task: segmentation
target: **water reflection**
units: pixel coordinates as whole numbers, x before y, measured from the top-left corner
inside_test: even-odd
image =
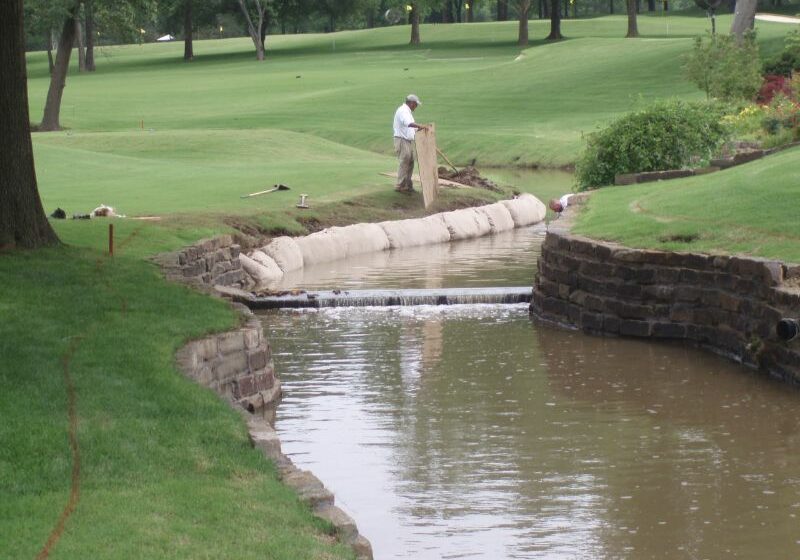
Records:
[[[734,367],[714,357],[682,346],[614,341],[540,329],[536,334],[546,361],[552,389],[568,401],[585,404],[619,421],[597,432],[596,439],[605,442],[605,459],[614,469],[607,472],[609,495],[609,525],[628,528],[628,535],[615,540],[612,554],[623,555],[625,550],[637,550],[637,557],[670,557],[664,551],[687,557],[796,558],[800,553],[800,531],[797,516],[800,512],[800,458],[796,453],[800,440],[800,419],[790,413],[797,403],[798,392]]]
[[[287,395],[278,412],[277,426],[287,451],[303,468],[310,468],[336,492],[338,502],[357,519],[380,559],[387,558],[796,558],[800,553],[800,458],[796,454],[800,431],[796,410],[797,393],[714,356],[681,346],[647,344],[536,328],[528,321],[525,306],[467,306],[452,308],[392,309],[343,309],[269,314],[264,317]]]
[[[499,286],[529,286],[533,284],[533,273],[541,242],[546,232],[544,224],[471,240],[372,253],[343,260],[306,267],[286,274],[277,289],[289,289],[299,287],[306,289],[322,289],[417,288]]]

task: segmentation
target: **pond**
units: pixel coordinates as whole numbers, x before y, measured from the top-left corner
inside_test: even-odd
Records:
[[[372,541],[376,559],[505,558],[797,558],[800,554],[800,424],[797,392],[718,357],[687,346],[595,337],[538,326],[530,321],[525,305],[337,309],[264,313],[262,317],[285,393],[275,421],[286,452],[299,467],[312,470],[335,494],[337,503],[357,520],[361,532]],[[442,287],[531,284],[544,228],[529,228],[501,236],[417,250],[395,251],[360,262],[332,263],[304,271],[295,281],[305,287]]]

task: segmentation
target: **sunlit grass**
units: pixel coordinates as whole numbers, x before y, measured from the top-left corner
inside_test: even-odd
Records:
[[[795,212],[800,205],[800,168],[797,164],[800,149],[794,148],[761,160],[709,175],[671,181],[602,189],[593,194],[587,209],[580,219],[575,231],[588,236],[618,241],[628,245],[676,250],[749,254],[800,263],[800,225]],[[691,241],[674,241],[678,238]]]

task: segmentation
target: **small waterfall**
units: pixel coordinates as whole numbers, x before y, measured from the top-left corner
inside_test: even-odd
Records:
[[[343,307],[388,306],[451,305],[470,304],[514,304],[531,302],[532,287],[486,287],[480,288],[407,289],[391,290],[352,290],[314,291],[282,295],[256,297],[248,302],[249,307],[261,309]]]

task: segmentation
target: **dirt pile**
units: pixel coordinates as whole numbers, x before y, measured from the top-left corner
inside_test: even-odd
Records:
[[[457,172],[451,169],[443,167],[439,167],[438,174],[440,178],[445,179],[469,186],[486,189],[495,192],[501,192],[501,190],[493,181],[481,176],[479,171],[474,166],[466,166]]]

